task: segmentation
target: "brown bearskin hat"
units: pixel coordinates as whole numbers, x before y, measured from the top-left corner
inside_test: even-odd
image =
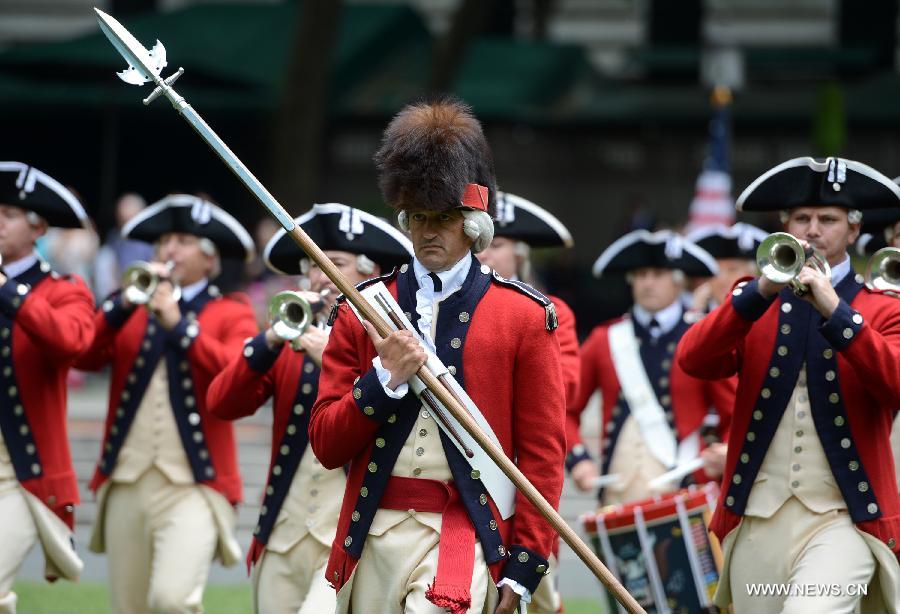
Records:
[[[373,158],[380,172],[379,184],[386,203],[396,209],[421,208],[440,211],[460,206],[466,185],[474,182],[488,188],[488,212],[493,218],[496,210],[496,182],[492,155],[480,125],[468,105],[454,98],[444,97],[433,101],[421,102],[408,105],[396,115],[385,130],[381,147]]]

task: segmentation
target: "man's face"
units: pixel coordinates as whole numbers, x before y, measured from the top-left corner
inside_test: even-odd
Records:
[[[325,253],[351,284],[355,285],[370,277],[360,273],[357,268],[357,255],[349,252],[333,250],[326,250]],[[340,293],[334,284],[314,262],[310,261],[310,268],[308,274],[310,285],[310,291],[319,293],[325,289],[329,290],[328,294],[324,296],[325,308],[330,310]],[[376,264],[372,276],[380,275],[380,268]]]
[[[894,247],[900,248],[900,220],[899,220],[889,227],[887,234],[887,242],[889,246]]]
[[[455,209],[450,211],[440,212],[424,210],[409,210],[409,230],[416,258],[431,272],[445,271],[451,268],[470,252],[473,242],[463,231],[464,219],[461,210]]]
[[[509,279],[515,277],[519,268],[520,258],[516,253],[516,242],[508,238],[495,236],[492,241],[489,247],[476,255],[480,262],[490,267],[498,272],[501,276]]]
[[[830,207],[802,207],[789,210],[789,219],[785,225],[785,230],[799,239],[807,241],[811,246],[823,253],[829,264],[833,266],[844,260],[848,247],[854,243],[859,234],[860,224],[851,224],[848,219],[848,212],[845,208],[829,206]]]
[[[650,312],[657,312],[667,307],[676,301],[681,290],[681,284],[676,281],[674,271],[669,269],[653,268],[647,268],[635,269],[631,274],[632,291],[634,302]]]
[[[46,230],[46,224],[32,225],[27,218],[27,212],[22,208],[10,205],[0,204],[0,254],[5,262],[12,262],[20,259],[30,254],[33,250],[35,242]]]
[[[712,296],[717,302],[722,303],[737,281],[740,277],[753,276],[757,275],[755,261],[741,258],[718,258],[717,262],[719,269],[718,274],[711,279],[710,283],[712,290]]]
[[[164,263],[173,262],[174,266],[170,274],[172,281],[180,286],[187,286],[209,276],[215,265],[215,257],[209,255],[200,248],[200,238],[194,235],[183,233],[169,233],[162,236],[156,244],[157,254],[157,259]]]

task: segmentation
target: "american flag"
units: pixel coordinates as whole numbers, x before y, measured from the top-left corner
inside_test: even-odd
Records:
[[[709,139],[702,169],[696,182],[694,198],[691,203],[686,231],[694,230],[700,227],[716,224],[723,224],[729,227],[736,220],[731,191],[731,180],[729,159],[730,147],[730,116],[731,94],[728,88],[716,87],[712,95],[713,115],[709,125]]]

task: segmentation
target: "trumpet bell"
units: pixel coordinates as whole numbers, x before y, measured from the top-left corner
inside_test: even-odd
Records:
[[[122,280],[123,294],[128,301],[133,304],[146,304],[150,299],[158,284],[158,277],[151,269],[148,263],[140,261],[128,266],[123,274]]]
[[[803,268],[808,265],[822,273],[825,277],[831,279],[831,268],[823,254],[813,249],[805,249],[800,241],[791,234],[783,232],[777,232],[770,235],[763,240],[757,251],[757,265],[762,275],[771,282],[782,284],[790,284],[796,296],[803,296],[809,291],[808,287],[795,279]]]
[[[771,281],[777,283],[788,283],[801,271],[807,259],[806,255],[801,243],[792,235],[782,232],[776,232],[765,238],[757,250],[757,264],[761,274]]]
[[[270,299],[268,312],[273,331],[281,338],[286,340],[291,341],[301,336],[312,322],[313,318],[313,311],[310,303],[298,293],[293,291],[284,291],[277,294]]]
[[[874,290],[883,291],[900,292],[900,249],[892,247],[884,247],[871,256],[867,264],[864,276],[867,287]]]
[[[154,272],[149,263],[141,261],[137,261],[125,269],[122,278],[123,296],[132,304],[139,305],[148,303],[152,297],[160,281],[160,277]],[[181,297],[181,290],[180,286],[173,284],[172,299],[177,302]],[[170,262],[167,266],[171,270],[174,265]]]

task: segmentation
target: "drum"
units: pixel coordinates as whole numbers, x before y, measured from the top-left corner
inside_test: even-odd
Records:
[[[718,496],[718,486],[711,482],[672,493],[622,506],[613,506],[582,515],[583,525],[598,556],[649,614],[718,612],[712,601],[718,582],[722,559],[718,543],[706,530]],[[611,612],[616,610],[617,604],[611,600]]]

